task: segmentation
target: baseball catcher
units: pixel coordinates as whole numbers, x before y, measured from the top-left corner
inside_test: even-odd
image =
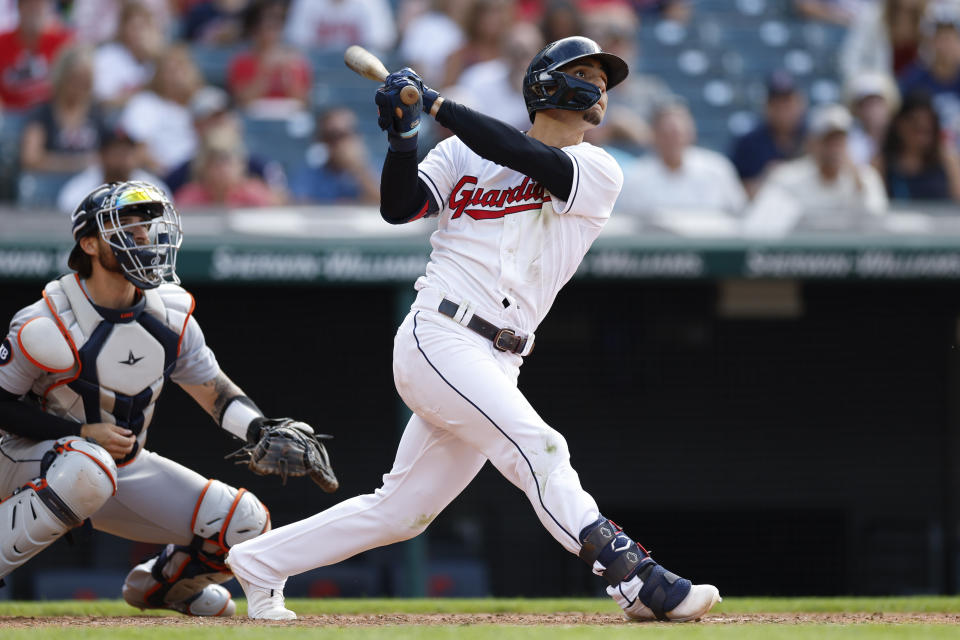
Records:
[[[609,90],[627,77],[627,64],[585,37],[570,37],[549,44],[532,59],[523,78],[523,94],[532,126],[526,133],[442,97],[408,67],[388,75],[375,97],[381,125],[390,141],[381,179],[381,215],[396,225],[436,217],[430,262],[416,284],[417,296],[394,341],[393,371],[397,390],[413,414],[401,438],[392,470],[374,493],[354,497],[307,519],[290,524],[234,547],[227,558],[250,602],[249,616],[280,619],[296,617],[280,600],[286,577],[420,534],[430,520],[419,514],[439,514],[471,481],[487,461],[526,496],[547,533],[607,582],[607,591],[630,619],[688,621],[704,616],[720,599],[718,588],[678,577],[656,562],[646,550],[600,512],[595,499],[582,488],[563,435],[544,421],[516,386],[521,364],[534,348],[535,331],[610,216],[623,182],[622,170],[607,152],[583,141],[584,133],[603,122]],[[418,163],[418,130],[427,114],[455,134],[439,143]],[[523,563],[525,549],[541,541],[518,538],[503,543]]]
[[[95,529],[133,540],[164,544],[163,551],[132,569],[121,590],[127,603],[140,608],[167,608],[195,616],[230,616],[236,607],[222,583],[233,577],[223,560],[230,547],[270,530],[269,511],[252,492],[209,479],[144,447],[158,397],[168,380],[179,384],[223,429],[247,442],[241,455],[254,473],[312,477],[326,492],[336,490],[337,482],[324,446],[308,424],[290,419],[266,419],[253,402],[222,372],[193,314],[194,300],[179,284],[174,267],[182,236],[179,215],[164,193],[143,181],[104,184],[89,193],[72,214],[73,249],[68,262],[72,272],[45,285],[41,299],[16,313],[0,346],[0,498],[0,575],[1,580],[74,527],[89,522]]]

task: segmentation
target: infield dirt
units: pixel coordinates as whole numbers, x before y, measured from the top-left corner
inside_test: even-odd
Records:
[[[620,626],[633,624],[616,615],[573,613],[550,614],[375,614],[335,615],[306,615],[292,621],[267,621],[251,620],[242,615],[232,618],[190,618],[182,616],[139,616],[117,617],[86,616],[26,617],[0,617],[0,629],[22,629],[46,627],[76,627],[95,628],[172,626],[178,627],[250,625],[360,627],[396,625],[444,626],[455,625],[571,626],[576,625],[607,626]],[[693,624],[716,625],[762,624],[818,624],[841,625],[870,624],[927,624],[960,625],[960,614],[928,613],[790,613],[712,614]]]

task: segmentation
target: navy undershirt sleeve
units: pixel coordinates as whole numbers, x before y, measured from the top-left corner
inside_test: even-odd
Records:
[[[560,200],[565,201],[569,198],[572,186],[574,169],[571,158],[559,148],[547,145],[540,141],[530,137],[512,126],[459,104],[445,100],[437,113],[437,122],[451,130],[472,150],[482,157],[534,179]]]
[[[391,149],[387,153],[381,174],[381,183],[380,187],[381,197],[380,211],[383,218],[393,224],[401,224],[430,214],[439,210],[439,206],[434,200],[427,187],[418,176],[417,151],[396,152]]]
[[[498,120],[446,99],[437,113],[437,122],[451,130],[472,150],[482,157],[532,178],[560,200],[566,201],[570,196],[574,169],[572,161],[561,149],[547,145]],[[384,219],[394,224],[404,223],[436,212],[440,208],[425,183],[418,177],[418,165],[415,151],[399,152],[388,150],[381,176],[381,214]]]
[[[39,406],[23,401],[16,395],[0,387],[0,429],[6,432],[39,441],[57,439],[62,437],[80,434],[81,424],[52,415],[41,410]]]

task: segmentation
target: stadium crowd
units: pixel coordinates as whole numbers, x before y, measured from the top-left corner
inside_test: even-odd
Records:
[[[383,136],[376,132],[372,84],[350,84],[340,57],[346,45],[358,43],[382,56],[391,67],[410,65],[441,93],[523,129],[530,125],[519,90],[525,65],[544,43],[570,35],[585,34],[632,63],[629,80],[611,92],[607,118],[587,139],[612,151],[624,167],[625,185],[617,210],[657,223],[696,215],[761,233],[792,225],[800,215],[884,214],[890,201],[960,201],[960,0],[65,0],[0,0],[0,145],[0,195],[9,203],[71,210],[84,192],[103,181],[145,178],[165,188],[180,206],[268,206],[292,203],[377,203]],[[420,148],[426,150],[446,133],[434,124]]]

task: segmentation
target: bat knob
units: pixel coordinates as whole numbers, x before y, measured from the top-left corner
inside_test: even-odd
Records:
[[[408,85],[401,90],[400,95],[401,100],[404,104],[409,105],[415,104],[420,98],[419,91],[413,86]]]

